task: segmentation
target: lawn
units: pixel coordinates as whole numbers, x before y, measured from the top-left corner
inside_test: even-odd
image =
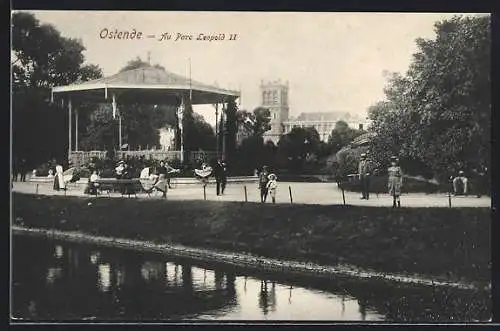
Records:
[[[77,230],[91,234],[152,241],[176,243],[202,248],[211,248],[256,254],[268,257],[305,260],[323,264],[333,265],[340,262],[384,272],[397,272],[444,277],[451,280],[474,281],[485,283],[490,281],[490,233],[491,217],[489,208],[411,208],[397,209],[374,207],[300,205],[278,205],[251,203],[207,201],[175,201],[98,198],[39,196],[13,193],[13,223],[30,227],[49,228],[53,227],[63,230]]]

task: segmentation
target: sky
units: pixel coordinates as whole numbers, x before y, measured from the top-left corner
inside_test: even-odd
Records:
[[[365,118],[368,107],[384,98],[383,90],[388,72],[406,72],[416,50],[415,38],[434,38],[434,22],[456,15],[451,13],[329,13],[217,12],[191,12],[131,11],[127,12],[81,11],[31,11],[41,22],[53,24],[64,37],[79,38],[86,48],[85,54],[86,62],[98,65],[106,76],[116,73],[130,60],[138,56],[146,60],[150,51],[151,64],[160,64],[169,71],[188,76],[191,61],[191,75],[193,80],[241,91],[240,109],[252,110],[260,105],[260,81],[280,80],[289,83],[290,116],[296,116],[303,112],[346,112]],[[142,40],[124,40],[101,38],[107,32],[103,29],[142,32]],[[194,109],[210,123],[215,123],[215,112],[213,106],[201,106]],[[225,34],[225,41],[210,41],[196,40],[201,33],[208,36]],[[178,33],[192,36],[193,40],[175,40]],[[163,33],[171,34],[173,39],[160,41]],[[236,34],[236,40],[229,40],[231,34]],[[156,38],[145,38],[153,34]]]

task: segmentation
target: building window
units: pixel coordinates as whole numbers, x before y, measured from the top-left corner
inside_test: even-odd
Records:
[[[278,104],[278,95],[277,91],[273,91],[273,104]]]
[[[273,118],[276,119],[276,113],[273,113]]]
[[[363,124],[359,124],[359,130],[363,130]]]

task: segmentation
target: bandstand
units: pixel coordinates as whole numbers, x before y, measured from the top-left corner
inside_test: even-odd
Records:
[[[180,75],[166,71],[162,68],[147,65],[136,69],[124,71],[108,77],[65,86],[52,87],[51,101],[59,103],[68,110],[68,160],[77,165],[87,161],[92,157],[101,158],[105,156],[105,151],[80,151],[78,143],[78,108],[84,102],[99,103],[108,103],[112,105],[113,119],[119,122],[117,156],[122,158],[127,155],[134,156],[143,156],[156,159],[169,159],[178,158],[183,162],[186,155],[190,158],[196,158],[199,152],[191,151],[185,151],[182,139],[182,119],[185,107],[192,105],[210,104],[215,107],[216,116],[218,120],[220,109],[223,122],[228,101],[233,101],[240,97],[240,92],[221,88],[197,82]],[[178,108],[177,114],[181,139],[179,150],[171,151],[155,150],[129,151],[122,151],[122,118],[120,112],[120,104],[133,103],[156,105],[172,105]],[[219,143],[217,143],[215,155],[225,157],[225,137],[224,130],[222,134],[223,144],[222,152],[218,150]],[[220,125],[216,124],[216,136],[219,140],[218,128]]]

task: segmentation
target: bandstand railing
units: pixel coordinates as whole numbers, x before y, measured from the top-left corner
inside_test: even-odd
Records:
[[[128,157],[143,157],[149,160],[158,160],[156,161],[164,160],[168,161],[179,160],[181,159],[181,151],[148,150],[142,150],[136,151],[129,150],[125,151],[115,151],[115,158],[120,159],[125,159]],[[104,151],[72,151],[69,160],[76,166],[80,166],[89,163],[93,158],[102,159],[106,158],[108,152]],[[221,157],[220,152],[218,156],[217,153],[212,151],[192,151],[188,152],[184,152],[184,156],[185,160],[190,162],[194,160],[203,160],[208,161],[214,158]]]

